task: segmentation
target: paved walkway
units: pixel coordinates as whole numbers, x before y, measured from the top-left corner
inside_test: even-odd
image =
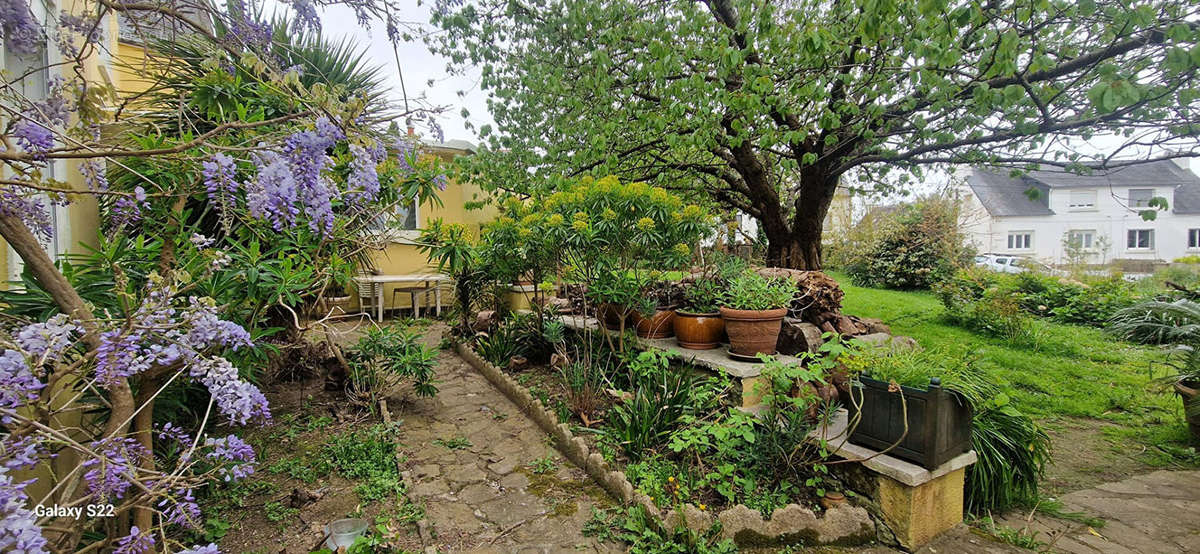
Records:
[[[602,545],[582,536],[581,529],[591,514],[591,507],[612,502],[585,474],[560,456],[548,443],[544,434],[480,375],[453,352],[442,351],[438,360],[439,395],[432,399],[422,399],[393,409],[393,418],[402,420],[401,451],[407,455],[406,472],[412,483],[409,498],[425,505],[429,527],[422,530],[423,545],[436,547],[438,551],[507,552],[600,552],[621,551],[614,545]],[[543,467],[533,465],[543,459]]]
[[[1039,540],[1047,543],[1050,551],[1074,554],[1092,554],[1175,553],[1200,552],[1200,471],[1158,471],[1124,480],[1066,494],[1060,498],[1068,511],[1078,511],[1105,520],[1105,526],[1094,528],[1078,523],[1036,515],[1028,524],[1031,531],[1037,531]],[[1004,523],[1017,529],[1027,525],[1023,518],[1011,515]]]

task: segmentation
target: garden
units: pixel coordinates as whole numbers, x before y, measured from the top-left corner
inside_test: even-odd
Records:
[[[926,199],[847,243],[821,232],[835,189],[851,179],[896,193],[927,163],[1027,163],[1049,129],[1075,137],[1152,121],[1166,149],[1192,124],[1168,97],[1195,98],[1192,7],[1164,1],[1159,15],[1121,6],[998,8],[989,5],[687,2],[648,8],[635,2],[565,2],[536,17],[511,3],[438,1],[420,24],[391,1],[285,2],[273,13],[253,1],[173,6],[105,1],[60,7],[13,0],[0,13],[4,56],[0,138],[0,254],[11,279],[0,297],[0,550],[19,552],[397,552],[510,548],[651,552],[793,551],[812,547],[921,549],[966,521],[984,540],[1037,549],[1049,545],[1002,522],[1003,514],[1039,513],[1085,525],[1097,537],[1105,521],[1066,506],[1059,496],[1155,470],[1200,467],[1200,277],[1186,266],[1135,284],[1116,276],[1000,275],[969,269],[952,202]],[[486,146],[456,149],[442,134],[446,108],[404,91],[396,103],[387,76],[352,39],[332,40],[321,25],[333,7],[385,39],[400,71],[400,45],[417,37],[455,66],[472,62],[502,132],[477,128]],[[442,317],[441,285],[391,288],[391,302],[364,284],[399,262],[448,287],[450,310]],[[1121,72],[1160,80],[1168,94],[1131,94]],[[754,244],[738,239],[744,215],[760,223]],[[1062,61],[1040,49],[1049,42],[1085,55]]]

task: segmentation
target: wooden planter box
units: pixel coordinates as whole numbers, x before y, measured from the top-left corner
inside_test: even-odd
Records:
[[[902,441],[886,453],[891,456],[909,461],[931,470],[971,449],[971,425],[973,411],[968,401],[959,393],[941,388],[939,379],[933,379],[927,391],[902,386],[903,400],[907,405],[908,430]],[[849,442],[882,451],[897,441],[904,432],[904,408],[900,394],[888,392],[888,383],[868,378],[860,378],[861,385],[855,384],[853,395],[861,395],[861,419],[849,438]],[[853,421],[855,407],[849,402],[847,408]]]

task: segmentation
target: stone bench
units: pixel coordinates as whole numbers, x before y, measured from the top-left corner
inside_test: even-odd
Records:
[[[867,479],[858,479],[855,485],[878,505],[880,515],[903,547],[910,549],[918,548],[961,522],[963,518],[965,470],[978,459],[974,450],[964,453],[931,470],[863,446],[850,444],[847,439],[847,411],[841,408],[831,422],[809,435],[814,440],[825,439],[831,454],[858,467]],[[763,364],[737,361],[728,357],[724,347],[708,350],[692,350],[679,347],[674,338],[658,339],[637,338],[632,345],[643,350],[650,349],[666,353],[670,358],[728,375],[740,381],[742,390],[741,409],[756,413],[761,403],[761,396],[754,389],[761,376]],[[615,336],[618,332],[605,329],[593,318],[576,315],[559,316],[566,327],[577,330],[603,331]],[[800,359],[790,356],[775,356],[780,361],[786,363],[800,363]]]

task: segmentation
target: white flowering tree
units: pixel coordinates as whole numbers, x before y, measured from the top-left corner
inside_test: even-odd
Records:
[[[225,9],[204,2],[96,0],[43,19],[23,0],[0,0],[0,31],[9,54],[30,61],[21,75],[8,68],[0,95],[0,163],[0,234],[20,259],[33,284],[48,295],[57,311],[53,317],[21,321],[0,335],[0,551],[216,552],[215,546],[181,544],[179,528],[196,528],[204,521],[195,494],[209,482],[242,480],[253,472],[254,450],[227,429],[267,421],[271,417],[266,398],[230,360],[255,347],[245,327],[229,320],[218,302],[202,294],[198,285],[234,263],[220,238],[192,232],[199,224],[185,214],[198,205],[219,215],[218,234],[238,227],[259,238],[302,236],[318,249],[360,230],[395,202],[429,198],[445,178],[419,161],[410,142],[379,130],[395,117],[432,119],[428,110],[396,111],[351,86],[328,86],[323,76],[304,76],[304,67],[278,45],[281,36],[320,32],[316,2],[296,0],[287,5],[292,21],[264,22],[257,9],[235,0]],[[68,204],[87,196],[99,198],[108,235],[139,232],[162,241],[155,269],[134,278],[120,266],[110,268],[117,282],[111,305],[89,301],[41,245],[52,224],[46,203]],[[151,44],[167,30],[169,43],[186,44],[199,55],[160,71],[164,83],[185,66],[199,86],[183,95],[180,82],[136,98],[119,98],[110,85],[88,81],[85,67],[107,49],[103,28],[115,16]],[[187,380],[203,386],[211,398],[195,426],[153,425],[154,401],[168,386]],[[395,42],[403,32],[396,6],[381,0],[348,1],[360,25],[375,23]],[[32,499],[19,473],[65,455],[81,461],[64,473],[53,475],[49,493]],[[27,96],[18,84],[34,72],[58,73],[44,97]],[[76,189],[47,169],[60,161],[71,161],[86,187]],[[231,91],[251,91],[260,103],[239,103]],[[180,105],[168,111],[151,107],[173,95]]]

